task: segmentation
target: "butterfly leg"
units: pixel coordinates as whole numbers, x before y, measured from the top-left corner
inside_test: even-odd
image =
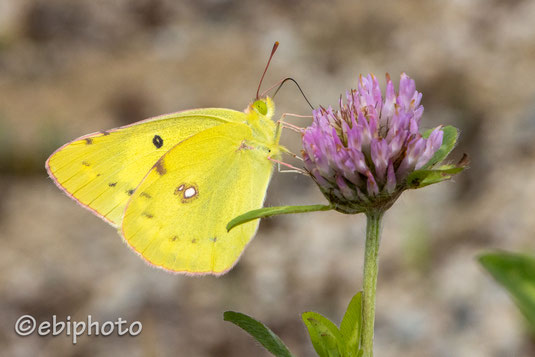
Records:
[[[312,118],[312,116],[307,116],[290,113],[283,113],[278,121],[276,122],[277,126],[276,136],[277,140],[280,139],[281,132],[281,128],[285,127],[299,133],[303,133],[304,129],[295,125],[288,123],[284,121],[285,117],[289,116],[293,117],[302,118]]]
[[[277,163],[279,172],[292,172],[308,175],[308,173],[304,170],[300,168],[296,167],[292,165],[276,159],[269,157],[267,159],[275,163]],[[285,166],[291,169],[292,170],[280,170],[280,166],[282,165]]]
[[[302,118],[312,118],[312,116],[307,116],[289,113],[283,113],[280,118],[276,123],[276,142],[279,142],[282,131],[281,128],[287,128],[302,134],[304,132],[304,128],[302,128],[284,121],[285,117],[289,116],[293,117]],[[307,175],[309,173],[302,169],[275,159],[270,157],[267,158],[271,161],[277,163],[279,173],[280,172],[292,172]],[[284,153],[288,154],[293,157],[302,161],[302,158],[283,147],[280,148]],[[281,170],[280,167],[282,165],[290,168],[292,170]]]
[[[312,118],[312,116],[307,116],[289,113],[283,113],[280,118],[276,123],[276,141],[279,142],[282,131],[281,128],[287,128],[294,131],[302,134],[304,132],[304,128],[299,127],[290,123],[285,122],[284,119],[288,116],[300,118]],[[302,160],[300,157],[295,154],[284,148],[283,147],[283,152],[288,154],[295,158]]]

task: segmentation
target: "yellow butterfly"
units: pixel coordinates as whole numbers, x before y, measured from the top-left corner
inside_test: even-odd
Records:
[[[156,117],[118,128],[82,136],[56,150],[47,160],[46,169],[56,184],[72,198],[116,228],[131,248],[151,264],[169,271],[191,274],[224,274],[233,267],[257,230],[258,221],[246,223],[228,232],[225,227],[231,219],[248,211],[262,207],[267,187],[273,171],[273,163],[285,149],[279,145],[280,127],[271,119],[274,113],[274,103],[270,97],[259,98],[257,93],[257,97],[243,112],[227,109],[213,108],[195,109]]]

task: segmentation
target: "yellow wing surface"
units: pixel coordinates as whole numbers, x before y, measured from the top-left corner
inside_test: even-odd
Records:
[[[232,268],[255,233],[259,221],[247,223],[227,232],[225,226],[233,218],[248,211],[262,206],[273,166],[268,159],[270,147],[256,141],[253,131],[249,125],[237,123],[227,123],[207,129],[181,142],[160,158],[136,189],[126,208],[122,229],[122,235],[131,247],[152,264],[172,271],[202,274],[222,274]]]
[[[126,205],[137,186],[160,157],[180,142],[206,129],[229,122],[243,122],[247,119],[245,113],[227,109],[196,109],[153,118],[115,129],[91,134],[81,137],[65,145],[52,154],[46,164],[47,171],[56,184],[71,197],[100,217],[116,227],[120,226]]]

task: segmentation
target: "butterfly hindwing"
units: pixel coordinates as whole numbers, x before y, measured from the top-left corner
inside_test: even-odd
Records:
[[[75,200],[111,224],[120,227],[126,204],[143,178],[159,158],[181,141],[206,129],[229,122],[244,122],[245,113],[227,109],[196,109],[153,118],[116,129],[90,134],[79,138],[58,149],[48,160],[46,166],[49,173],[59,187]]]
[[[167,152],[153,167],[137,188],[127,205],[122,226],[122,235],[132,248],[153,264],[172,271],[191,273],[221,274],[229,270],[237,261],[258,227],[258,221],[246,223],[227,233],[225,226],[231,219],[248,211],[262,206],[273,165],[267,158],[268,153],[264,147],[254,145],[251,128],[244,124],[228,123],[207,129],[185,140]]]

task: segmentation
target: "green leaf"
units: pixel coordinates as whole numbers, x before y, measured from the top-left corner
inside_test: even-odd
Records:
[[[237,226],[256,219],[268,217],[278,215],[284,214],[301,213],[317,211],[324,211],[333,209],[328,205],[310,205],[306,206],[289,206],[267,207],[262,208],[250,211],[232,219],[227,225],[227,232]]]
[[[335,324],[320,314],[313,312],[306,312],[302,314],[302,318],[308,330],[314,348],[320,357],[339,357],[346,356],[345,351],[346,349],[343,337]]]
[[[504,252],[497,252],[482,255],[478,257],[479,261],[485,269],[489,271],[496,281],[506,288],[521,311],[527,319],[535,332],[535,256]]]
[[[362,325],[361,317],[362,307],[362,292],[358,292],[351,300],[340,325],[340,331],[347,347],[347,351],[350,356],[356,356],[360,342],[360,337]]]
[[[443,165],[435,169],[429,169],[425,170],[423,169],[414,171],[408,176],[406,181],[409,188],[413,188],[414,189],[423,187],[440,182],[451,179],[452,176],[464,170],[464,167],[452,165]]]
[[[452,126],[446,126],[441,129],[443,132],[443,141],[441,146],[433,156],[422,168],[423,170],[428,169],[441,162],[446,158],[456,145],[459,134],[458,129]],[[422,136],[427,139],[433,130],[434,129],[430,129],[423,133]]]
[[[280,338],[267,327],[258,321],[242,313],[230,311],[226,311],[224,314],[224,320],[231,322],[243,329],[259,342],[269,351],[274,355],[278,357],[293,357],[293,356]]]

